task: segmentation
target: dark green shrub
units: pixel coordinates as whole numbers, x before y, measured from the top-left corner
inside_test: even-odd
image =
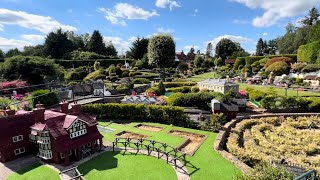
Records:
[[[118,80],[118,75],[117,77],[116,73],[110,73],[112,74],[108,74],[110,75],[106,78],[112,82],[114,82]]]
[[[106,117],[109,119],[133,120],[137,120],[149,122],[153,122],[167,124],[172,124],[178,126],[189,127],[189,122],[188,117],[184,114],[184,110],[180,107],[166,106],[146,105],[138,104],[126,104],[110,103],[105,104],[88,104],[81,107],[81,111],[87,113],[104,117]]]
[[[120,94],[128,94],[129,93],[131,89],[130,85],[120,84],[122,85],[117,86],[116,89]]]
[[[106,79],[105,71],[100,69],[100,70],[95,71],[87,75],[84,79],[86,81],[91,80]]]
[[[162,80],[161,80],[158,85],[159,90],[160,94],[158,95],[164,95],[166,91],[165,87]]]
[[[238,57],[237,56],[236,61],[233,68],[235,70],[242,69],[245,65],[246,64],[245,57]]]
[[[302,69],[301,71],[304,73],[313,72],[319,71],[320,69],[320,65],[316,64],[309,64],[303,68]]]
[[[59,103],[59,99],[56,93],[55,92],[51,92],[48,90],[36,90],[38,91],[34,91],[31,93],[33,100],[33,107],[40,102],[42,105],[43,103],[45,107],[49,107],[55,105]]]
[[[191,86],[191,91],[192,93],[196,93],[200,91],[198,86],[193,86],[192,88]]]
[[[245,57],[246,66],[251,66],[251,64],[264,58],[266,57],[264,56],[247,56],[249,57]]]
[[[207,70],[204,68],[194,68],[192,72],[197,75],[200,74],[205,73]]]
[[[123,70],[121,77],[129,77],[129,71],[125,70],[124,72]]]
[[[165,82],[172,82],[172,78],[165,78]]]
[[[76,68],[82,66],[93,66],[95,62],[96,61],[100,62],[100,66],[103,67],[108,67],[112,64],[116,64],[120,63],[123,64],[126,62],[130,63],[134,60],[126,59],[119,59],[113,58],[115,59],[98,59],[80,60],[65,60],[55,59],[53,60],[55,63],[60,65],[67,69],[68,68]]]
[[[194,86],[198,83],[194,82],[191,82],[189,81],[187,82],[165,82],[163,83],[166,89],[167,88],[177,87],[188,86]]]
[[[146,84],[150,83],[150,80],[145,78],[135,78],[133,81],[134,84],[143,84],[141,83]]]
[[[309,101],[308,107],[308,110],[312,112],[320,112],[320,98],[318,98],[312,97],[314,98],[310,98],[306,99]]]

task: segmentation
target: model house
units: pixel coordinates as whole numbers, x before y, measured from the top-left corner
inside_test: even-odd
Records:
[[[306,77],[305,75],[303,82],[310,83],[310,86],[315,87],[319,87],[320,85],[320,77],[316,75],[307,75]]]
[[[154,97],[150,97],[142,95],[133,95],[129,96],[125,96],[121,101],[121,103],[126,104],[155,104],[159,101]]]
[[[239,85],[231,82],[231,81],[227,79],[229,78],[225,79],[212,79],[210,78],[203,81],[199,82],[198,81],[198,86],[200,91],[206,89],[210,91],[218,92],[223,93],[223,94],[227,92],[231,89],[236,93],[238,93],[239,89]]]
[[[186,56],[183,51],[181,52],[176,52],[175,58],[175,62],[176,61],[187,63],[190,63],[190,61],[188,57],[187,58],[187,54]]]
[[[79,104],[74,104],[72,107],[72,112],[68,113],[68,102],[64,102],[59,104],[61,105],[61,111],[47,110],[44,109],[43,105],[39,104],[36,107],[33,111],[28,111],[20,110],[16,112],[12,111],[8,112],[6,117],[0,118],[0,162],[6,162],[27,154],[32,154],[36,155],[46,162],[62,164],[67,164],[72,161],[76,161],[86,157],[94,153],[102,148],[102,139],[103,137],[97,129],[97,122],[95,118],[87,114],[81,113]]]
[[[212,112],[215,114],[223,113],[226,117],[228,120],[236,118],[238,111],[239,113],[239,109],[238,105],[232,102],[221,102],[215,99],[214,98],[211,102]]]

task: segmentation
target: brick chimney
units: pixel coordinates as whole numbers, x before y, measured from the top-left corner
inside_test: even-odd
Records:
[[[62,101],[60,104],[61,112],[67,114],[68,114],[68,109],[69,103],[66,101]]]
[[[72,113],[76,115],[80,114],[81,110],[81,105],[79,104],[76,103],[78,102],[74,102],[74,104],[72,106]]]
[[[35,114],[35,123],[43,123],[44,125],[45,121],[45,117],[44,112],[45,114],[45,109],[43,104],[36,104],[36,108],[33,109],[33,113]]]

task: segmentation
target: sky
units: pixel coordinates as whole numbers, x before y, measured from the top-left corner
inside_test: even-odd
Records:
[[[299,20],[304,17],[313,6],[319,8],[320,4],[320,0],[53,0],[49,1],[37,0],[0,0],[0,49],[6,51],[11,48],[16,48],[23,49],[24,46],[42,44],[44,41],[46,34],[59,28],[65,30],[74,31],[78,34],[91,33],[95,30],[99,30],[104,37],[106,42],[112,41],[120,55],[128,50],[134,40],[138,37],[150,37],[159,33],[169,33],[174,37],[176,45],[176,51],[181,51],[188,52],[192,46],[197,50],[204,52],[208,43],[211,42],[214,47],[223,38],[228,38],[236,42],[239,42],[244,49],[251,53],[255,52],[256,44],[259,38],[267,40],[277,38],[285,33],[285,27],[289,21],[299,26]]]

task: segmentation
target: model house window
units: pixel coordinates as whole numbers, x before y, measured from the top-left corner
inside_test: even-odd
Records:
[[[61,159],[65,158],[65,155],[62,153],[60,153],[60,155]]]
[[[72,125],[71,129],[73,130],[69,130],[70,134],[70,137],[71,139],[74,138],[81,136],[87,133],[86,126],[84,122],[80,121],[76,122]]]
[[[18,142],[23,140],[23,135],[17,135],[19,136],[15,136],[11,139],[13,139],[13,142]]]
[[[25,148],[23,146],[22,148],[16,149],[14,151],[15,156],[16,155],[23,154],[25,152]]]

